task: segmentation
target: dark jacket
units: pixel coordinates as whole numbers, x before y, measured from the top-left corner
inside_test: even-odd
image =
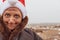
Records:
[[[42,38],[41,38],[34,32],[29,29],[26,29],[22,30],[19,34],[15,34],[17,35],[13,37],[13,40],[42,40]],[[0,40],[3,40],[3,37],[0,33]]]
[[[5,27],[3,23],[2,19],[0,19],[0,40],[42,40],[42,38],[40,37],[34,32],[27,28],[24,28],[27,23],[28,19],[26,16],[22,21],[21,24],[17,25],[19,26],[14,29],[15,30],[9,31],[8,28]]]

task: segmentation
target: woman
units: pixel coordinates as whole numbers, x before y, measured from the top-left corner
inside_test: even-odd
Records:
[[[36,33],[32,31],[31,30],[26,28],[27,29],[24,28],[28,21],[28,18],[26,14],[26,11],[23,5],[17,0],[12,0],[14,1],[10,0],[6,0],[3,4],[4,5],[0,5],[2,6],[0,10],[0,14],[2,15],[0,18],[0,40],[43,40],[37,35],[36,34]]]

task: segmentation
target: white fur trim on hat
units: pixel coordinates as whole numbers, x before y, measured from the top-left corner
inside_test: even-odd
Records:
[[[0,10],[0,14],[2,15],[4,11],[8,8],[13,6],[18,8],[22,11],[23,17],[23,19],[26,15],[27,17],[27,13],[25,8],[23,4],[17,0],[12,0],[14,1],[10,0],[6,0],[3,4]]]
[[[2,0],[0,0],[0,10],[1,8],[3,3]]]

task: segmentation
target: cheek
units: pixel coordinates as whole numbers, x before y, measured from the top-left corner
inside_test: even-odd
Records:
[[[15,22],[18,24],[22,22],[22,19],[17,19]]]
[[[3,22],[8,22],[9,19],[8,19],[4,17],[3,18]]]

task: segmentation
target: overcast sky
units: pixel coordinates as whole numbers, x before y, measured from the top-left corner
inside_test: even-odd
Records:
[[[29,23],[60,23],[60,0],[26,0],[26,6],[27,12],[29,19]]]

